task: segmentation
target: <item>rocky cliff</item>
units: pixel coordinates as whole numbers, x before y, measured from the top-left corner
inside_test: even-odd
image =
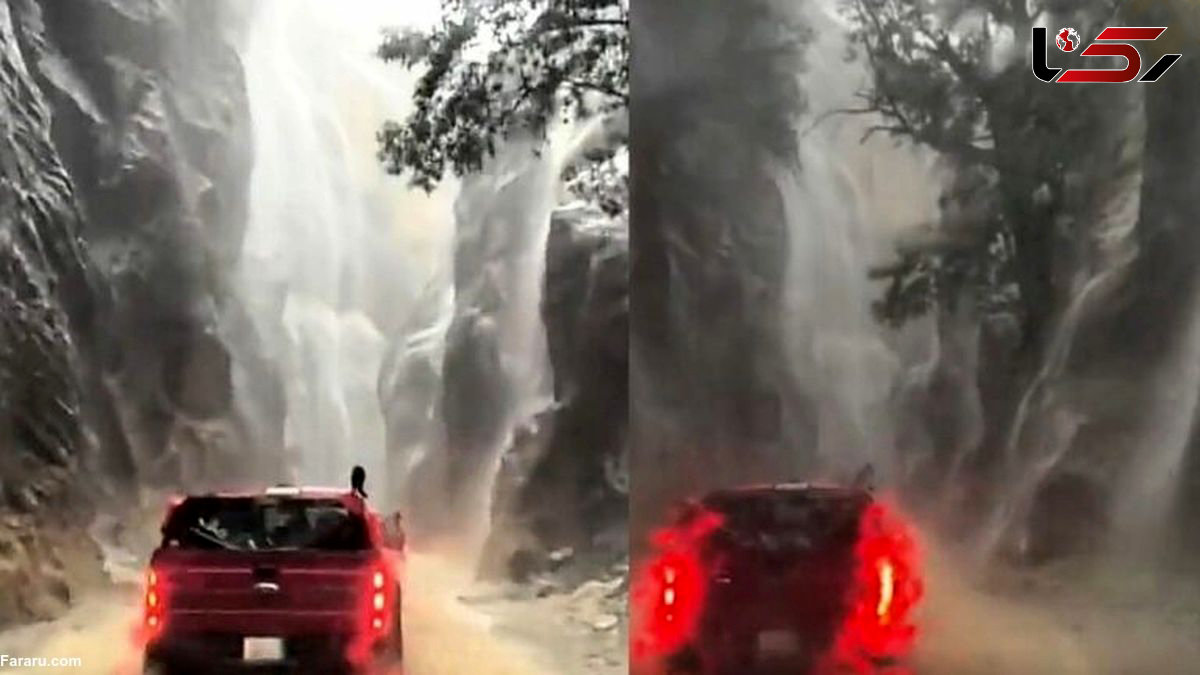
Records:
[[[807,409],[787,380],[781,328],[788,245],[787,218],[777,176],[797,164],[792,119],[804,106],[795,76],[803,32],[784,28],[789,13],[769,1],[734,4],[708,1],[687,4],[654,2],[633,5],[633,89],[639,93],[631,114],[633,201],[631,284],[635,291],[631,308],[633,531],[635,541],[668,502],[711,485],[713,480],[749,480],[769,475],[790,427],[789,417],[802,417]]]
[[[36,533],[52,521],[65,529],[82,524],[73,515],[78,505],[70,488],[89,453],[81,400],[86,376],[80,355],[95,332],[92,296],[97,286],[79,238],[81,224],[71,180],[51,140],[52,111],[40,89],[35,70],[38,46],[29,28],[30,8],[16,2],[0,4],[0,193],[0,498],[0,585],[9,590],[0,604],[0,624],[21,616],[46,616],[60,609],[69,598],[62,560],[54,555],[51,542]]]
[[[484,575],[522,578],[565,562],[560,556],[580,554],[582,574],[620,559],[627,550],[628,477],[628,235],[627,224],[583,205],[558,208],[552,216],[546,248],[541,312],[553,374],[553,404],[518,427],[505,447],[491,500],[492,529],[483,558]]]
[[[514,143],[498,156],[486,172],[464,179],[456,199],[451,304],[431,295],[394,343],[381,375],[382,395],[388,419],[388,451],[393,465],[406,464],[407,483],[399,488],[415,532],[446,533],[476,531],[484,514],[493,466],[515,420],[527,412],[545,385],[543,335],[536,311],[545,230],[555,186],[546,162],[537,161],[528,143]]]
[[[215,331],[225,269],[234,261],[244,223],[249,166],[248,114],[241,69],[224,28],[230,23],[222,3],[169,1],[149,3],[100,0],[80,3],[41,2],[29,12],[40,16],[38,28],[45,53],[37,60],[39,83],[53,111],[52,139],[73,181],[83,222],[81,232],[94,268],[107,281],[102,366],[107,393],[89,398],[113,403],[98,428],[110,475],[170,482],[193,478],[179,462],[182,447],[202,456],[214,431],[204,423],[227,416],[231,406],[230,357]]]
[[[186,478],[178,460],[181,447],[213,447],[203,439],[215,428],[232,429],[230,359],[216,333],[216,315],[223,299],[221,274],[235,252],[244,220],[248,124],[240,67],[224,29],[232,24],[220,2],[93,0],[5,0],[0,3],[0,311],[0,520],[0,587],[20,590],[0,603],[0,621],[53,613],[69,595],[70,561],[96,559],[58,553],[64,540],[76,541],[90,504],[144,481],[177,482]]]

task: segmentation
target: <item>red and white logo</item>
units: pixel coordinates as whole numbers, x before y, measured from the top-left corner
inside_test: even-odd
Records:
[[[1048,62],[1048,28],[1035,26],[1032,30],[1032,67],[1034,75],[1043,82],[1064,83],[1124,83],[1136,81],[1148,83],[1157,81],[1181,58],[1182,54],[1164,54],[1143,74],[1141,53],[1132,43],[1157,41],[1167,29],[1166,27],[1108,27],[1101,31],[1093,43],[1077,53],[1082,57],[1117,57],[1125,61],[1124,67],[1088,69],[1079,68],[1065,69],[1050,66]],[[1079,35],[1075,29],[1066,26],[1055,35],[1055,43],[1062,52],[1075,53],[1082,44]]]
[[[1080,39],[1076,29],[1067,27],[1060,30],[1056,36],[1056,44],[1061,51],[1070,53],[1075,51],[1080,43]]]

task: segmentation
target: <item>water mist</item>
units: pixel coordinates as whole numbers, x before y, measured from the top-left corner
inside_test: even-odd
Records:
[[[408,190],[402,179],[386,176],[375,157],[375,133],[385,119],[403,118],[409,105],[409,87],[402,72],[374,56],[383,28],[408,22],[417,7],[403,11],[386,3],[365,1],[334,4],[316,1],[270,0],[255,4],[243,56],[251,108],[255,160],[250,189],[250,215],[236,286],[250,315],[260,348],[281,376],[286,410],[280,480],[341,485],[353,464],[365,466],[378,495],[386,492],[384,426],[376,385],[389,336],[396,331],[431,278],[448,265],[451,226],[447,199]],[[234,373],[240,397],[249,399],[246,371]]]
[[[868,77],[861,63],[845,61],[846,36],[834,1],[810,5],[804,21],[814,28],[815,41],[805,54],[808,65],[800,80],[809,97],[809,114],[800,121],[799,169],[782,172],[779,180],[789,219],[790,256],[785,331],[793,375],[815,407],[816,448],[800,448],[799,467],[846,476],[870,461],[885,479],[895,478],[898,460],[892,394],[904,363],[887,330],[871,316],[871,304],[882,288],[867,275],[870,268],[891,257],[898,235],[935,219],[938,184],[926,156],[909,148],[897,148],[880,139],[862,140],[869,122],[834,111],[856,107],[855,94]]]

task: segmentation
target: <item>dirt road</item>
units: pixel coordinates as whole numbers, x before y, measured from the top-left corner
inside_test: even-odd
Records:
[[[986,575],[948,550],[931,550],[926,546],[921,559],[926,592],[917,617],[918,635],[913,653],[905,667],[887,672],[917,675],[1193,675],[1200,672],[1200,605],[1196,591],[1184,580],[1176,583],[1160,576],[1150,580],[1174,599],[1168,602],[1151,600],[1152,593],[1142,593],[1128,575],[1114,574],[1111,583],[1099,583],[1095,575],[1065,573],[1061,570],[1028,570],[1017,577]],[[649,663],[636,665],[638,675],[663,675],[661,668]]]
[[[1099,590],[1083,591],[1084,579],[1027,579],[1021,584],[1005,584],[1003,588],[967,573],[969,567],[955,562],[946,552],[927,552],[925,561],[927,592],[920,623],[921,629],[913,664],[916,673],[923,675],[1181,675],[1200,672],[1200,613],[1185,601],[1173,606],[1136,597],[1129,590],[1130,579],[1115,578],[1111,584],[1096,584]]]
[[[1171,675],[1200,672],[1200,614],[1185,605],[1166,607],[1130,601],[1114,591],[1103,598],[1044,593],[1035,588],[997,592],[944,554],[925,555],[927,594],[920,621],[921,631],[912,665],[918,675]],[[597,670],[562,658],[579,646],[555,631],[553,618],[540,616],[532,607],[508,606],[481,607],[459,599],[469,592],[468,573],[439,556],[419,555],[411,558],[407,571],[405,610],[407,663],[402,675],[572,675],[576,673],[616,673],[614,663]],[[137,616],[137,593],[112,591],[91,595],[62,620],[0,632],[0,655],[41,657],[82,657],[83,668],[39,668],[26,672],[110,675],[136,675],[139,661],[131,630]]]
[[[431,556],[412,556],[406,572],[405,625],[406,663],[402,675],[564,675],[553,664],[553,645],[524,644],[507,637],[497,627],[497,619],[457,601],[459,594],[466,588],[469,576],[446,560]],[[135,675],[140,672],[140,661],[131,631],[137,620],[138,593],[111,591],[90,596],[66,616],[56,621],[19,628],[0,634],[0,654],[25,657],[82,657],[83,668],[39,668],[27,670],[41,674]]]

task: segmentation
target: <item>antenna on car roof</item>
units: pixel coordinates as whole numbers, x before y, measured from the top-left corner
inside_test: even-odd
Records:
[[[363,499],[367,499],[367,495],[364,488],[366,477],[365,469],[357,465],[353,467],[351,474],[351,493]]]

